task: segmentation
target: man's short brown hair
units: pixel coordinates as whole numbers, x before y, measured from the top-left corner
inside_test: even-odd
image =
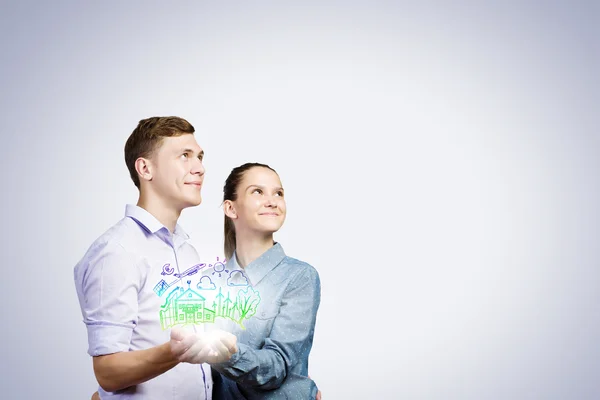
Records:
[[[186,134],[192,134],[196,131],[191,124],[183,118],[171,116],[169,117],[153,117],[140,120],[137,126],[127,140],[124,151],[125,155],[125,161],[131,177],[136,187],[140,189],[140,181],[135,166],[136,160],[141,157],[149,158],[162,142],[164,137],[174,137]]]

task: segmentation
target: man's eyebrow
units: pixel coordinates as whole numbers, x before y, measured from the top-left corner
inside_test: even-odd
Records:
[[[189,148],[184,148],[186,149],[181,150],[181,153],[194,153],[195,151]],[[198,155],[198,157],[204,157],[204,152],[202,149]]]

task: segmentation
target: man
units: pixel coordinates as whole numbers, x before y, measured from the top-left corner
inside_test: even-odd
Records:
[[[211,369],[205,362],[225,362],[237,349],[235,336],[223,331],[203,332],[202,325],[194,326],[195,334],[181,332],[176,326],[196,321],[187,309],[181,308],[179,315],[168,314],[164,308],[167,296],[181,297],[191,289],[191,278],[201,267],[198,255],[192,245],[187,242],[188,236],[177,223],[182,210],[202,203],[201,191],[205,171],[202,163],[204,152],[194,138],[194,128],[188,121],[177,117],[155,117],[141,120],[126,142],[125,159],[131,177],[139,192],[137,205],[127,205],[124,218],[97,239],[74,269],[75,285],[88,335],[88,352],[93,358],[94,372],[100,387],[98,391],[101,399],[212,399]]]

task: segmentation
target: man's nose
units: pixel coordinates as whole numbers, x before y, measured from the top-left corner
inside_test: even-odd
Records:
[[[195,158],[195,160],[193,163],[191,171],[192,174],[204,175],[205,171],[204,165],[203,164],[201,160],[197,158]]]

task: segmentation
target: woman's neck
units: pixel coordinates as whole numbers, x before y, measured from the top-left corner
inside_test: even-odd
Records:
[[[236,234],[236,256],[238,264],[240,267],[244,268],[259,257],[274,245],[273,235],[269,234],[265,236],[257,236],[256,233],[246,234],[246,235],[240,232]]]

